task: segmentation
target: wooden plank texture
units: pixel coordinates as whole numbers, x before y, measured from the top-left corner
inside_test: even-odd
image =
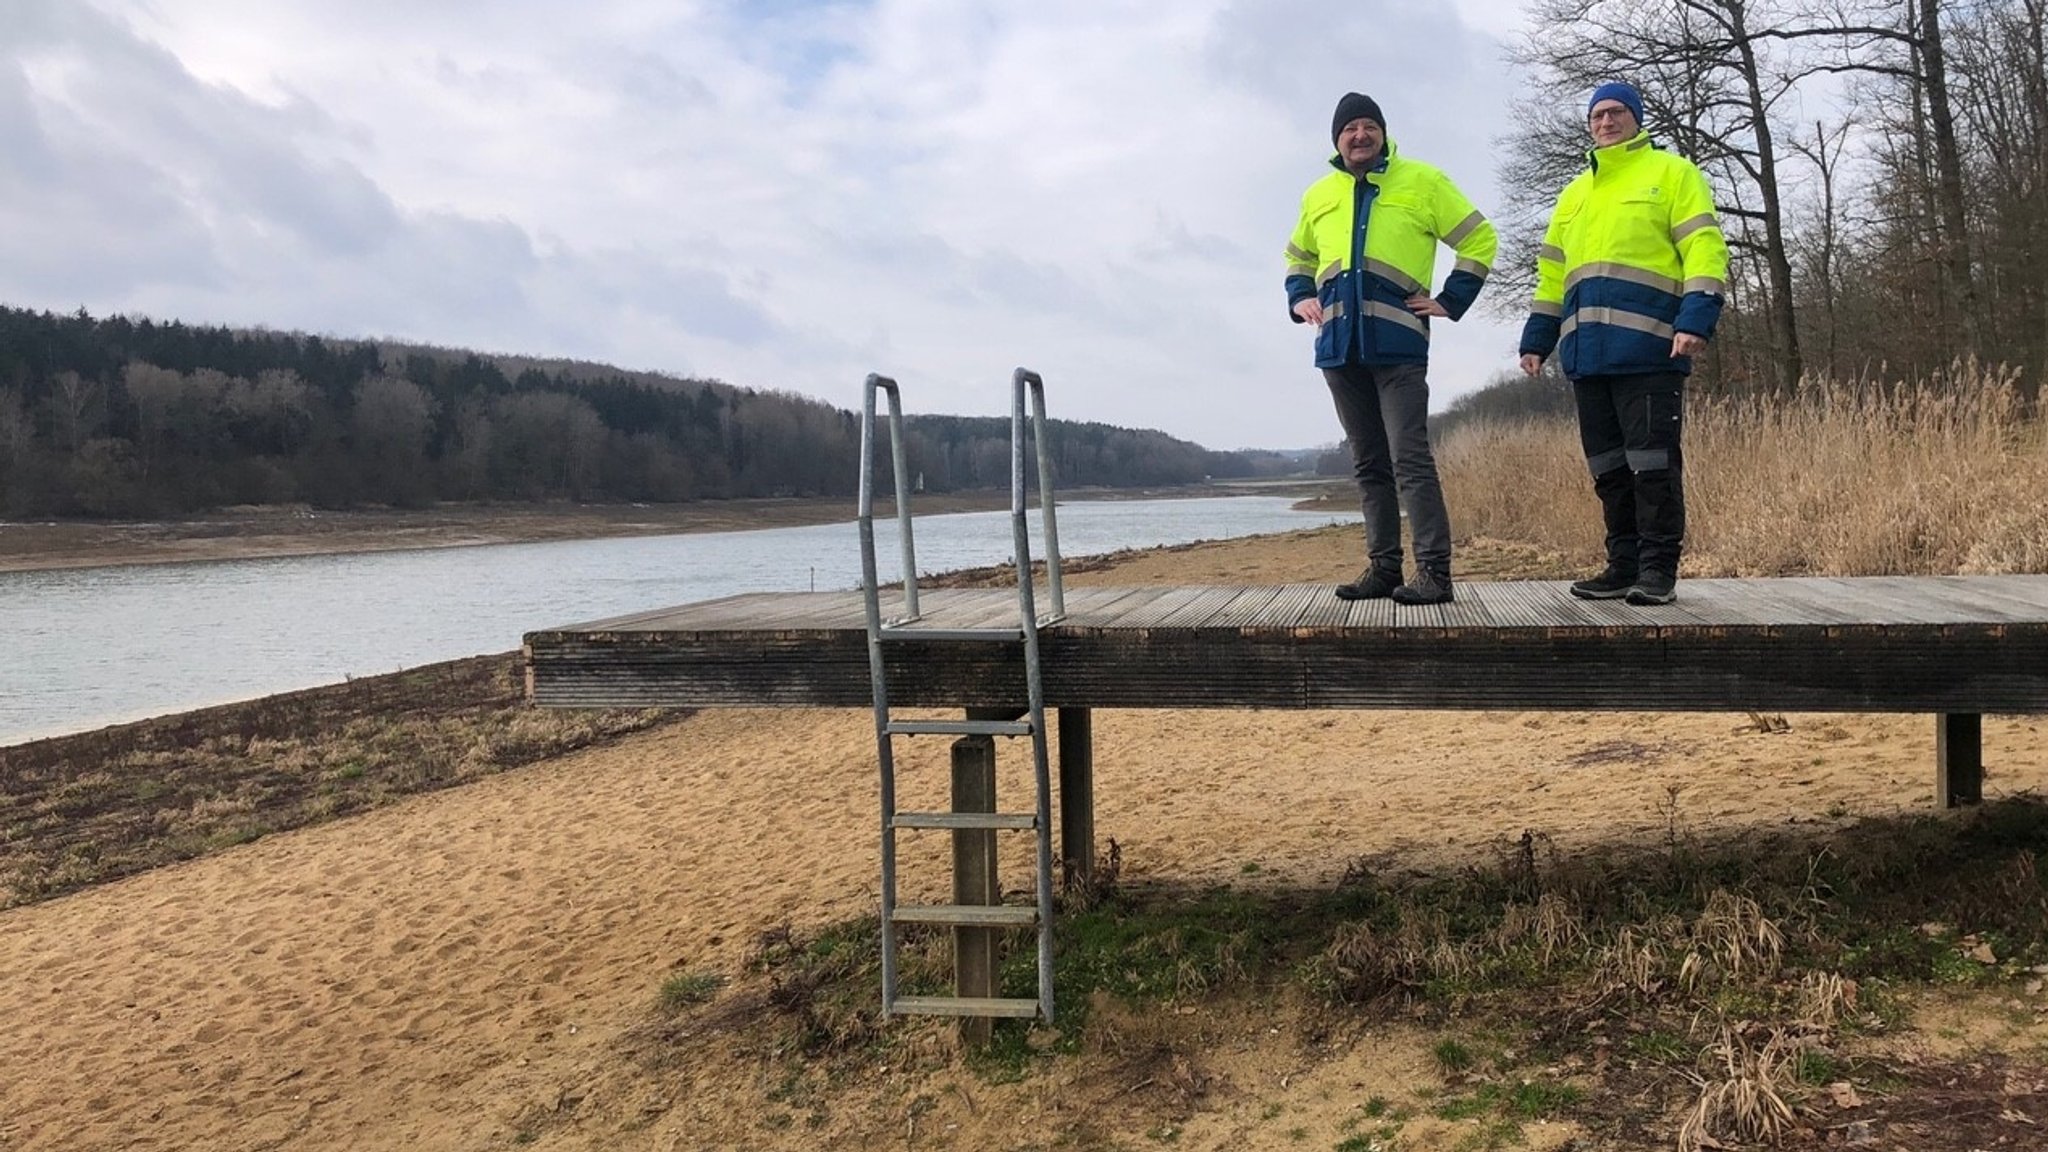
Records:
[[[1654,608],[1574,600],[1562,582],[1465,583],[1454,605],[1419,608],[1336,600],[1329,585],[1077,589],[1067,591],[1067,617],[1040,633],[1047,707],[1188,707],[1885,711],[1949,713],[2048,712],[2048,576],[1688,580],[1676,605]],[[754,594],[530,633],[526,638],[532,696],[550,706],[866,706],[871,702],[863,611],[859,593]],[[901,640],[885,649],[892,704],[916,707],[998,707],[1024,699],[1018,646]],[[1016,590],[922,590],[925,623],[934,627],[1015,620]]]

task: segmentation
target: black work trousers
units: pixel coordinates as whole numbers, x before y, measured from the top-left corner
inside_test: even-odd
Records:
[[[1582,448],[1603,510],[1608,562],[1626,572],[1657,571],[1676,577],[1685,530],[1682,441],[1684,374],[1662,373],[1581,377],[1573,380]]]

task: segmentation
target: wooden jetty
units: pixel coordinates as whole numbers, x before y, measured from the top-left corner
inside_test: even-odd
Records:
[[[1682,581],[1678,603],[1652,608],[1575,600],[1559,582],[1462,583],[1455,604],[1414,608],[1334,599],[1328,585],[1067,589],[1064,617],[1040,630],[1044,701],[1076,729],[1092,708],[1194,708],[1918,712],[1937,716],[1936,800],[1942,806],[1974,802],[1981,794],[1981,715],[2048,712],[2048,576],[1697,579]],[[869,706],[872,701],[862,596],[849,592],[744,595],[528,634],[525,645],[529,695],[549,706]],[[904,639],[886,648],[891,705],[985,710],[1019,706],[1025,690],[1017,645],[964,645]],[[919,620],[902,631],[988,627],[1016,620],[1016,590],[925,590]],[[1068,821],[1089,816],[1093,797],[1068,791],[1083,778],[1079,766],[1063,764],[1061,808]],[[1062,761],[1087,757],[1086,737],[1062,741]]]
[[[1685,580],[1678,603],[1648,608],[1573,599],[1562,582],[1464,583],[1454,604],[1422,607],[1336,600],[1328,585],[1068,588],[1062,615],[1036,632],[1043,708],[1057,711],[1059,869],[1085,881],[1094,869],[1093,708],[1137,708],[1920,712],[1936,716],[1935,804],[1946,808],[1981,800],[1983,713],[2048,713],[2048,576]],[[861,592],[745,595],[527,634],[528,694],[551,706],[875,706],[866,603]],[[956,941],[953,997],[892,997],[885,927],[883,1010],[965,1015],[963,1037],[985,1043],[992,1015],[1052,1015],[1048,911],[996,907],[994,831],[954,831],[954,909],[894,910],[899,920],[947,910]],[[895,624],[878,652],[891,708],[963,708],[968,722],[1037,732],[1038,724],[1003,724],[1025,713],[1028,686],[1022,630],[1003,643],[960,643],[960,634],[1016,626],[1019,590],[922,590],[917,620]],[[891,827],[1024,827],[1049,837],[1039,815],[974,817],[993,808],[995,755],[990,737],[974,734],[953,744],[953,815],[891,816],[884,768],[884,920],[889,918]],[[996,998],[997,915],[1041,928],[1040,1000]],[[1041,888],[1050,865],[1049,847],[1040,847]]]
[[[1650,608],[1573,599],[1562,582],[1461,583],[1455,604],[1414,607],[1336,600],[1328,584],[1062,589],[1041,378],[1022,367],[1012,375],[1012,511],[1016,569],[1028,574],[1026,394],[1037,455],[1049,596],[1040,601],[1031,588],[878,592],[873,516],[878,396],[887,398],[895,492],[910,491],[896,382],[872,373],[865,383],[859,521],[866,592],[745,595],[527,634],[528,694],[543,706],[871,706],[876,717],[881,827],[882,1011],[959,1015],[971,1042],[986,1041],[993,1016],[1053,1016],[1051,799],[1045,709],[1057,710],[1060,858],[1065,875],[1086,878],[1093,868],[1093,708],[1133,708],[1927,712],[1937,717],[1935,798],[1944,807],[1981,799],[1981,716],[1987,712],[2048,712],[2048,576],[1685,581],[1678,603]],[[953,733],[953,809],[940,814],[895,809],[892,738]],[[954,830],[954,902],[911,908],[895,903],[895,834],[918,829]],[[953,925],[956,967],[953,997],[902,995],[892,969],[898,923]],[[994,736],[1030,736],[1036,800],[1030,813],[994,813]],[[1035,835],[1035,907],[1002,907],[994,882],[995,832],[1006,828]],[[994,932],[1028,924],[1038,931],[1037,998],[997,997]],[[964,721],[896,720],[889,712],[904,708],[964,708]],[[898,503],[901,572],[916,573],[907,504]]]

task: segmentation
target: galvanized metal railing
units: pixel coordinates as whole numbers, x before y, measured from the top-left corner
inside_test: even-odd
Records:
[[[915,620],[919,612],[909,494],[909,480],[899,387],[893,379],[872,373],[865,380],[860,465],[858,519],[863,567],[863,585],[870,607],[876,607],[879,590],[873,526],[873,460],[877,392],[886,392],[900,549],[903,577],[905,612],[901,619]]]
[[[1018,572],[1024,622],[1042,625],[1065,617],[1050,446],[1047,441],[1043,379],[1035,372],[1019,366],[1013,374],[1012,465],[1012,506],[1014,549]],[[1027,392],[1031,403],[1031,435],[1035,443],[1046,550],[1046,564],[1051,612],[1043,622],[1034,616],[1031,593],[1029,533],[1026,512],[1026,478],[1024,441]]]

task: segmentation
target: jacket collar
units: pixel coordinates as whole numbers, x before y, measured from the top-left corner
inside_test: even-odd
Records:
[[[1640,131],[1629,140],[1603,148],[1597,148],[1588,152],[1589,167],[1596,172],[1604,165],[1611,168],[1618,167],[1636,158],[1641,153],[1654,148],[1654,143],[1646,131]]]

